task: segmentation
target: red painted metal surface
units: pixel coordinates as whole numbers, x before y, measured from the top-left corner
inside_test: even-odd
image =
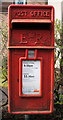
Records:
[[[26,5],[11,5],[9,8],[9,26],[8,45],[8,67],[8,110],[10,113],[19,114],[48,114],[52,112],[53,112],[53,99],[54,81],[54,8],[51,6]],[[39,59],[40,63],[40,94],[38,95],[23,95],[22,90],[22,62],[23,60],[27,60],[32,61],[30,60],[38,61]],[[34,52],[34,57],[28,57],[28,52],[29,50],[33,50]]]

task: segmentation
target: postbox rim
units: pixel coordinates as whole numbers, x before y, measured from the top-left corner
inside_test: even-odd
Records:
[[[11,23],[13,24],[14,23],[51,23],[53,21],[46,19],[44,20],[40,19],[42,20],[38,19],[37,20],[35,19],[19,19],[15,20],[17,19],[12,19]]]
[[[54,9],[55,8],[51,5],[24,5],[18,4],[14,5],[16,4],[12,4],[8,6],[8,9],[14,7],[27,7],[25,8],[30,7],[35,7],[33,8],[38,7],[40,8],[41,7],[45,8],[43,7],[50,8]]]

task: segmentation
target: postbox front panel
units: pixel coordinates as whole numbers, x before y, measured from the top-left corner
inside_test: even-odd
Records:
[[[53,7],[51,6],[29,6],[23,5],[25,6],[19,5],[11,5],[9,8],[9,41],[8,45],[9,50],[8,65],[8,81],[9,85],[8,89],[9,101],[8,111],[12,113],[21,114],[34,114],[51,113],[53,110],[53,92],[54,74],[54,32],[52,28],[54,28],[53,24],[54,26]]]
[[[43,24],[35,24],[37,23],[33,24],[35,23],[31,24],[33,23],[29,24],[25,24],[21,23],[23,24],[16,23],[18,24],[13,24],[13,28],[14,28],[12,32],[12,36],[11,39],[12,37],[11,41],[11,45],[13,45],[18,46],[16,45],[23,46],[51,46],[52,44],[51,38],[52,34],[51,25],[50,25],[46,23],[46,24],[41,23]],[[24,29],[23,27],[24,25]]]
[[[30,86],[31,85],[30,87],[29,85],[27,89],[26,85],[28,84],[28,80],[26,84],[25,83],[25,89],[24,94],[20,94],[19,96],[19,91],[23,90],[22,89],[21,87],[23,87],[23,84],[21,80],[19,83],[19,74],[24,74],[24,73],[19,73],[19,59],[23,57],[25,57],[26,50],[12,50],[11,55],[11,63],[9,63],[13,66],[11,66],[11,70],[12,72],[10,78],[11,79],[10,83],[11,81],[10,86],[11,89],[10,94],[10,100],[11,104],[10,102],[11,111],[15,112],[19,111],[17,112],[22,111],[20,112],[25,111],[49,111],[50,109],[51,97],[51,88],[52,82],[51,84],[52,79],[52,75],[51,73],[53,65],[52,59],[53,53],[53,52],[49,50],[45,51],[47,50],[38,50],[37,57],[38,59],[41,55],[42,57],[42,66],[38,65],[39,64],[39,62],[36,66],[36,67],[38,66],[38,70],[41,66],[42,71],[41,69],[42,73],[41,72],[42,76],[41,74],[42,78],[42,82],[40,79],[41,78],[38,79],[38,85],[39,84],[41,83],[41,86],[39,86],[39,90],[41,87],[41,93],[39,97],[38,93],[39,95],[38,91],[34,96],[33,89],[32,89],[30,93],[28,89],[32,88],[32,87],[36,87],[37,89],[36,85],[37,83],[35,83],[36,82],[37,82],[37,81],[32,81],[34,80],[32,78]],[[30,73],[30,70],[29,73],[27,68],[27,72],[25,72],[25,74],[28,73],[32,74],[34,73]],[[40,77],[40,70],[38,73],[35,74],[39,74],[39,76]],[[21,83],[22,83],[22,85],[18,84]],[[31,65],[32,63],[30,59]],[[27,78],[26,80],[23,82],[26,82]],[[21,86],[20,88],[19,90],[19,86]],[[27,91],[28,90],[28,93]],[[35,84],[32,83],[35,82],[33,83]]]

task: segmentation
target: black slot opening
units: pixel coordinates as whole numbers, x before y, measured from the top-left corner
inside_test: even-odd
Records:
[[[42,23],[13,23],[12,26],[13,29],[50,29],[51,24],[49,23],[44,23],[46,24]]]

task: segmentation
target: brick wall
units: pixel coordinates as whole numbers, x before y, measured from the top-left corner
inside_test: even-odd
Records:
[[[46,0],[27,0],[27,4],[30,4],[37,5],[35,4],[42,5],[46,4]]]
[[[10,1],[4,0],[4,2],[0,2],[0,12],[8,12],[8,7],[10,4],[14,4],[15,2],[15,0],[8,0]],[[38,5],[42,5],[46,4],[47,0],[27,0],[27,4]]]

